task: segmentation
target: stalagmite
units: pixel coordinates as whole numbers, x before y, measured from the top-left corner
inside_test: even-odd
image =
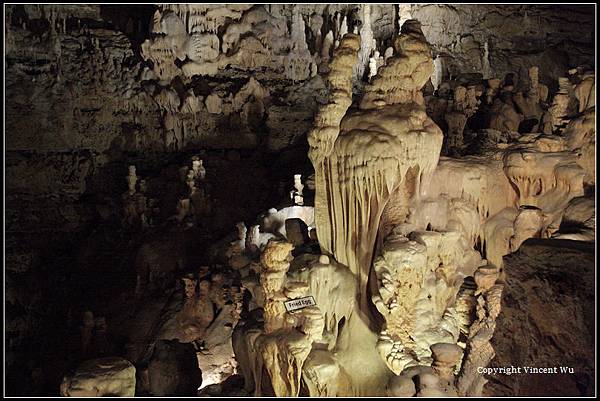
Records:
[[[493,348],[490,341],[495,329],[496,323],[496,319],[500,311],[500,304],[503,285],[499,283],[486,290],[481,289],[482,293],[477,298],[477,305],[476,309],[477,319],[470,328],[469,337],[466,350],[467,354],[466,360],[464,360],[456,384],[459,396],[472,396],[481,394],[483,387],[487,381],[484,375],[478,373],[478,367],[487,366],[495,355]]]
[[[460,329],[455,316],[454,303],[464,276],[471,275],[481,263],[481,259],[469,260],[468,245],[461,243],[461,234],[456,232],[439,233],[433,232],[413,232],[410,239],[398,234],[390,234],[385,240],[381,254],[375,261],[374,267],[378,283],[378,291],[373,300],[386,322],[377,346],[380,354],[394,373],[400,374],[405,368],[429,361],[431,357],[430,346],[440,342],[457,342]]]
[[[567,116],[569,112],[569,107],[571,96],[572,96],[573,86],[567,77],[561,77],[559,80],[559,89],[554,98],[548,112],[551,117],[551,122],[549,128],[544,129],[544,132],[554,132],[565,124],[567,123]]]
[[[244,335],[248,344],[259,353],[255,357],[260,359],[270,379],[273,390],[276,396],[297,396],[299,392],[303,365],[311,350],[312,343],[321,339],[324,326],[323,317],[318,307],[314,306],[307,307],[293,313],[287,311],[283,301],[297,299],[307,295],[308,286],[300,282],[290,282],[286,275],[292,259],[290,253],[293,247],[290,243],[271,240],[268,244],[261,256],[261,285],[265,297],[264,312],[264,331],[255,336],[247,332]],[[262,396],[262,383],[255,375],[254,386],[255,395]]]
[[[389,391],[393,395],[480,394],[485,382],[475,376],[475,366],[487,366],[494,352],[489,343],[498,311],[501,288],[497,283],[503,256],[517,249],[525,239],[550,233],[556,229],[562,211],[573,197],[582,195],[584,172],[576,155],[567,148],[566,141],[525,135],[517,144],[492,150],[492,156],[461,160],[443,159],[437,166],[442,134],[421,112],[423,101],[419,90],[432,73],[431,54],[415,23],[408,20],[395,44],[397,52],[365,88],[358,110],[349,111],[350,61],[347,36],[334,56],[329,79],[332,94],[330,102],[321,108],[309,137],[310,153],[316,172],[315,220],[322,250],[332,255],[356,277],[358,313],[369,316],[369,301],[363,296],[367,291],[367,277],[372,276],[370,288],[373,302],[385,321],[376,348],[389,369],[401,377],[419,364],[433,364],[436,370],[430,384],[413,389],[403,384],[390,384]],[[461,115],[463,124],[477,109],[482,89],[457,87],[453,109]],[[443,354],[431,357],[434,345],[443,343],[456,348],[460,332],[470,335],[460,374],[454,377],[454,368],[463,352],[445,361]],[[498,110],[500,128],[516,131],[521,119],[512,103],[512,92],[505,87],[504,108]],[[526,108],[540,103],[543,90],[537,79],[537,68],[529,70],[531,86],[520,104],[517,96],[515,101],[528,117],[535,115]],[[472,276],[478,288],[464,287],[468,276]],[[490,81],[488,98],[495,97],[495,81]],[[400,71],[410,71],[411,81],[402,81]],[[480,242],[484,259],[473,249]],[[427,228],[444,233],[418,232]],[[479,320],[470,320],[477,308]],[[402,160],[395,160],[393,155],[405,155]],[[419,150],[410,148],[414,140]]]
[[[132,196],[136,191],[136,185],[137,181],[136,168],[133,164],[129,168],[128,174],[126,178],[128,185],[129,192]]]
[[[411,14],[411,4],[408,4],[402,3],[398,5],[398,27],[402,27],[406,21],[411,19],[413,18]]]
[[[575,96],[578,100],[579,104],[579,112],[581,113],[595,106],[595,75],[592,73],[587,73],[583,75],[582,80],[575,88],[574,91]]]
[[[500,79],[494,78],[487,80],[487,88],[485,93],[486,99],[486,103],[488,104],[492,104],[494,98],[497,94],[500,88],[501,83]]]
[[[501,96],[494,101],[490,110],[491,117],[490,122],[488,127],[492,129],[504,132],[517,132],[520,124],[523,120],[523,115],[517,111],[513,100],[511,91],[507,90],[501,93]]]
[[[334,40],[333,31],[328,31],[328,32],[323,40],[322,44],[321,55],[321,59],[322,65],[327,66],[331,57],[331,52],[334,44]]]
[[[205,103],[207,111],[212,114],[221,114],[223,110],[223,102],[221,98],[215,93],[213,93],[206,97]]]
[[[93,334],[94,322],[94,317],[92,311],[85,311],[83,315],[82,324],[80,328],[81,344],[81,355],[84,357],[88,357],[90,350],[90,346]]]
[[[355,78],[357,82],[361,81],[366,70],[369,66],[369,59],[375,47],[373,44],[374,39],[373,35],[371,17],[371,4],[360,4],[360,12],[362,24],[360,28],[360,49],[358,53],[358,61],[355,65]]]
[[[484,49],[482,59],[482,69],[483,79],[487,79],[491,78],[492,70],[490,63],[489,44],[489,40],[484,41]]]
[[[460,85],[455,88],[453,99],[449,105],[445,117],[448,127],[448,131],[446,141],[446,149],[447,153],[455,153],[462,149],[463,145],[463,134],[467,121],[477,110],[478,102],[475,93],[475,89],[471,85],[468,89]]]
[[[564,129],[563,134],[567,141],[567,146],[569,150],[577,151],[580,156],[577,163],[585,170],[584,185],[595,185],[595,135],[596,131],[595,126],[595,78],[593,74],[585,74],[583,80],[575,88],[575,95],[579,104],[579,115],[572,119]]]
[[[434,91],[438,91],[439,86],[442,82],[443,74],[443,65],[441,57],[440,58],[439,56],[434,59],[433,63],[434,67],[434,71],[431,80],[434,90]]]

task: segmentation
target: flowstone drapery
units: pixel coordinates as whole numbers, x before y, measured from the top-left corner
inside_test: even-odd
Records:
[[[367,308],[366,287],[379,225],[386,205],[392,194],[401,192],[405,206],[411,196],[418,194],[421,183],[427,179],[437,163],[442,141],[442,131],[426,116],[421,89],[433,71],[430,47],[424,38],[416,21],[409,21],[403,28],[403,33],[395,42],[396,55],[391,58],[367,87],[358,109],[348,111],[352,98],[352,66],[356,59],[358,39],[355,35],[347,35],[342,41],[332,64],[329,81],[332,98],[330,103],[321,109],[316,119],[316,127],[309,135],[310,157],[316,170],[316,210],[315,217],[320,244],[325,252],[335,255],[337,261],[347,266],[358,279],[358,304],[364,312]],[[403,205],[399,205],[394,215],[402,214]]]

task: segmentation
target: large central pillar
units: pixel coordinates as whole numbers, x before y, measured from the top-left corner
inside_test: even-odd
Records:
[[[333,255],[337,261],[347,266],[357,279],[357,299],[360,310],[366,313],[368,308],[367,283],[382,215],[391,196],[404,182],[410,169],[412,188],[405,189],[417,197],[422,183],[427,181],[438,162],[443,136],[441,131],[426,114],[421,89],[433,72],[431,52],[417,21],[409,20],[403,26],[402,33],[395,41],[396,56],[391,57],[370,84],[366,85],[363,97],[357,109],[351,110],[352,67],[356,60],[356,51],[359,44],[357,35],[346,35],[335,55],[328,81],[332,100],[319,111],[315,126],[309,137],[311,148],[309,155],[315,168],[316,184],[315,216],[319,241],[323,250]]]

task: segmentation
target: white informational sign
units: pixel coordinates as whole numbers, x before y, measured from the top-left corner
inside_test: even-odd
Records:
[[[287,301],[284,302],[285,307],[288,312],[289,312],[297,310],[302,309],[309,306],[314,306],[317,304],[316,303],[313,296],[306,296],[308,297],[299,298]]]

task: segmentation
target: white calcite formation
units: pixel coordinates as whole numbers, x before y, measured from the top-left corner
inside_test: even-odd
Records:
[[[304,203],[303,191],[304,185],[301,180],[301,176],[300,174],[296,174],[295,176],[294,174],[294,188],[295,189],[290,192],[290,196],[295,205],[300,206],[302,206]]]
[[[471,249],[460,232],[425,232],[412,232],[410,239],[402,235],[390,234],[385,240],[381,253],[374,262],[374,268],[378,284],[378,291],[373,300],[379,311],[387,322],[376,348],[394,373],[399,374],[408,367],[431,362],[431,345],[438,343],[457,343],[461,327],[459,313],[454,305],[464,277],[473,275],[474,271],[482,262],[477,252]]]
[[[126,228],[132,229],[147,228],[148,226],[148,200],[145,195],[145,189],[138,192],[136,185],[139,178],[136,173],[136,167],[132,164],[128,169],[128,174],[126,177],[128,187],[128,191],[124,192],[121,197],[122,203],[122,211],[121,224]]]
[[[410,4],[399,4],[398,7],[398,26],[401,27],[408,20],[413,18],[411,14],[412,5]]]
[[[433,72],[431,52],[417,21],[407,20],[394,44],[395,53],[365,87],[357,108],[351,108],[354,67],[359,58],[360,37],[346,33],[335,50],[327,78],[330,100],[320,108],[309,136],[309,155],[315,168],[315,195],[314,223],[323,255],[300,254],[292,261],[290,243],[271,240],[262,252],[260,278],[264,300],[264,316],[250,320],[240,328],[237,345],[248,391],[264,394],[265,371],[276,396],[297,396],[302,382],[310,396],[392,395],[397,396],[481,396],[486,379],[476,371],[495,357],[491,341],[499,312],[504,283],[501,271],[503,255],[516,251],[528,237],[552,237],[566,217],[590,232],[590,202],[576,201],[583,195],[589,157],[578,149],[594,140],[580,122],[571,126],[568,137],[539,134],[522,135],[515,143],[487,149],[485,155],[456,159],[441,157],[442,132],[426,114],[421,89]],[[542,117],[538,107],[545,91],[538,82],[536,69],[529,70],[530,88],[523,92],[505,88],[509,101],[529,118]],[[456,87],[453,110],[465,120],[477,110],[477,99],[485,93],[479,87]],[[284,301],[311,295],[317,305],[292,312],[285,310]],[[283,218],[276,224],[264,224],[282,237]]]
[[[435,92],[436,91],[437,91],[443,79],[443,65],[442,58],[438,56],[433,61],[434,70],[432,75],[431,78],[431,82]]]
[[[447,154],[461,149],[463,145],[463,134],[467,121],[477,110],[479,103],[477,99],[480,95],[474,86],[465,87],[459,85],[454,90],[454,95],[452,100],[450,101],[446,110],[445,119],[447,126],[446,142]]]
[[[290,207],[286,207],[279,210],[272,208],[264,215],[262,223],[265,233],[268,233],[282,237],[286,237],[285,221],[289,219],[300,219],[311,229],[315,227],[315,222],[314,207],[310,206],[292,206]]]
[[[371,4],[360,4],[360,12],[362,24],[360,28],[360,48],[358,54],[358,62],[354,65],[355,82],[361,82],[366,69],[368,72],[369,66],[369,60],[372,53],[376,49],[373,43],[374,40],[373,35],[371,17]]]
[[[253,383],[255,396],[263,395],[262,384],[263,369],[268,374],[275,396],[298,396],[299,392],[303,365],[311,350],[313,342],[322,338],[324,324],[323,317],[318,307],[313,306],[302,309],[294,313],[287,312],[284,305],[285,301],[302,297],[308,295],[309,286],[300,282],[292,282],[285,278],[290,265],[292,244],[286,242],[271,240],[261,255],[261,271],[260,282],[265,299],[264,304],[264,329],[259,331],[244,331],[241,340],[244,344],[248,354],[247,359],[256,368],[242,370],[248,373],[252,372],[252,377],[246,377],[246,381]]]
[[[271,233],[267,232],[260,232],[260,225],[252,225],[249,230],[246,241],[246,249],[253,254],[263,250],[267,244],[269,240],[275,237],[275,235]]]
[[[305,31],[306,26],[299,11],[298,6],[294,6],[292,13],[292,21],[290,38],[291,42],[291,50],[284,59],[285,76],[293,81],[303,80],[312,75],[311,71],[316,71],[316,66],[314,63],[306,42]]]
[[[359,44],[356,35],[346,35],[337,51],[339,56],[332,63],[329,79],[332,95],[330,103],[321,109],[316,119],[316,127],[309,135],[310,156],[315,167],[317,192],[315,201],[316,209],[315,218],[320,244],[324,251],[335,255],[337,261],[348,266],[359,282],[358,298],[362,309],[366,309],[367,301],[364,296],[380,220],[390,195],[397,192],[408,198],[418,192],[421,181],[426,181],[436,165],[442,140],[442,132],[426,115],[422,96],[419,91],[433,71],[430,50],[416,22],[405,25],[406,32],[395,41],[396,53],[367,87],[358,110],[346,114],[351,102],[351,70]],[[402,213],[402,199],[397,199],[397,212]],[[355,233],[348,237],[347,232]]]

